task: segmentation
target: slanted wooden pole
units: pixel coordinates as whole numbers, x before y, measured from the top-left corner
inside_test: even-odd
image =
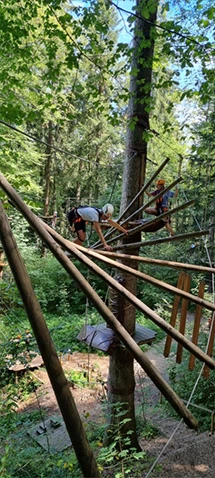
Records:
[[[184,298],[182,301],[181,313],[180,318],[179,331],[183,336],[185,333],[186,322],[189,300]],[[177,349],[176,358],[176,362],[180,364],[182,360],[183,348],[181,344],[178,344]],[[190,281],[191,283],[190,275],[186,274],[184,280],[184,282],[183,287],[184,291],[189,292],[190,290]]]
[[[149,275],[134,269],[119,262],[114,261],[98,253],[93,250],[84,248],[82,246],[76,245],[76,248],[83,252],[87,255],[89,255],[118,269],[125,271],[134,275],[145,281],[150,283],[167,291],[171,293],[180,295],[181,297],[201,305],[207,309],[215,311],[215,304],[211,302],[207,301],[188,292],[180,289],[165,282],[159,280]],[[69,241],[65,242],[56,238],[57,242],[62,243],[60,244],[65,245],[66,249],[71,251],[70,246],[73,243]],[[104,273],[104,271],[94,264],[94,271],[98,270],[98,274]],[[53,233],[50,227],[50,232],[54,238],[55,230]],[[60,239],[61,237],[59,234],[58,236]],[[81,260],[84,262],[83,257]]]
[[[175,339],[191,352],[198,358],[206,363],[211,369],[215,368],[215,361],[194,345],[181,334],[168,324],[157,314],[132,294],[93,262],[88,259],[85,255],[80,252],[81,247],[63,238],[55,231],[46,224],[39,220],[29,209],[9,183],[4,176],[0,173],[0,185],[16,206],[26,218],[30,224],[48,245],[66,270],[75,277],[76,281],[80,281],[80,286],[91,300],[107,321],[103,308],[104,303],[100,304],[100,299],[86,281],[78,275],[79,273],[71,261],[68,260],[53,240],[50,243],[50,236],[47,231],[48,230],[57,241],[73,254],[82,262],[86,264],[92,271],[101,277],[113,288],[126,297],[130,302]],[[124,269],[143,278],[149,282],[177,294],[201,304],[205,307],[215,311],[215,304],[210,303],[167,284],[126,266],[118,263],[102,256],[97,253],[98,259],[111,262],[116,266]],[[108,323],[115,331],[119,329],[110,321]],[[96,258],[96,253],[91,251],[94,255]]]
[[[195,312],[194,323],[193,329],[192,342],[196,345],[198,344],[198,340],[200,325],[201,318],[202,312],[202,306],[198,304],[197,304]],[[198,292],[198,296],[202,298],[204,297],[205,283],[206,282],[200,282]],[[195,356],[191,354],[189,362],[189,367],[188,365],[189,370],[193,370],[195,365]]]
[[[127,250],[129,249],[133,249],[137,247],[141,247],[140,248],[157,244],[173,242],[179,241],[190,238],[204,236],[209,234],[209,230],[204,230],[202,231],[196,231],[184,234],[177,235],[169,237],[162,238],[149,240],[150,241],[143,241],[135,243],[131,243],[122,245],[113,246],[113,250],[117,250],[123,249]]]
[[[123,212],[119,217],[117,220],[118,223],[125,215],[128,211],[133,205],[138,198],[146,191],[157,176],[160,172],[166,165],[170,160],[170,159],[168,156],[164,161],[158,168],[155,172],[151,177],[147,183],[145,183],[138,193],[132,200],[128,205]],[[114,231],[115,230],[111,228],[105,236],[105,239],[109,237],[113,234]],[[102,242],[98,241],[93,245],[96,246]]]
[[[172,182],[169,186],[164,189],[142,206],[136,211],[127,218],[122,222],[122,225],[128,222],[138,215],[141,212],[145,211],[150,205],[154,203],[167,192],[170,190],[181,181],[184,179],[181,177],[179,177],[179,178]],[[193,204],[193,201],[192,202]]]
[[[174,213],[191,206],[194,202],[193,199],[192,201],[188,201],[188,202],[174,208],[158,216],[155,216],[151,221],[147,221],[147,223],[141,224],[133,228],[128,231],[129,236],[134,234],[139,231],[144,232],[144,229],[160,221],[166,217],[169,216],[173,215]],[[126,237],[126,233],[123,233],[107,241],[106,240],[107,244],[109,244],[115,241]],[[100,246],[93,246],[94,249],[96,249]],[[118,249],[118,246],[115,246],[116,249]]]
[[[88,442],[86,434],[69,387],[47,327],[38,301],[35,294],[28,274],[22,259],[20,255],[14,238],[2,206],[0,201],[0,237],[18,288],[36,339],[55,394],[77,457],[79,463],[83,473],[86,478],[90,476],[99,478],[100,474],[95,459]]]
[[[150,186],[154,180],[158,175],[160,172],[166,165],[169,161],[170,159],[168,156],[164,161],[158,168],[148,181],[145,183],[138,193],[129,204],[120,216],[118,220],[118,221],[122,219],[128,211],[132,207],[135,202]],[[171,185],[170,188],[172,187]]]
[[[191,200],[186,203],[168,211],[168,212],[162,214],[156,217],[156,216],[150,221],[147,224],[143,225],[139,225],[128,231],[128,234],[131,235],[139,231],[143,230],[150,225],[155,223],[168,216],[172,215],[173,213],[190,206],[190,205],[194,204],[195,200]],[[149,201],[138,209],[138,210],[133,213],[121,223],[122,226],[127,223],[135,217],[141,212],[145,210],[146,209],[158,199],[162,196],[179,182],[182,181],[183,178],[180,177],[172,183],[167,187],[155,196]],[[106,241],[109,245],[109,243],[127,236],[124,234],[118,235],[120,236],[115,237],[111,240]],[[97,247],[98,242],[94,244],[93,248],[97,248],[98,246]]]
[[[179,305],[181,299],[180,295],[175,295],[174,298],[171,316],[170,321],[170,325],[174,327],[175,327],[177,316]],[[172,337],[169,335],[167,335],[164,350],[164,357],[168,357],[169,355],[172,341]],[[177,285],[178,290],[179,289],[182,289],[183,287],[185,275],[184,271],[179,274]]]
[[[29,209],[0,172],[0,185],[26,218],[33,228],[46,243],[59,261],[64,267],[74,278],[78,284],[89,298],[106,321],[115,332],[137,361],[139,363],[161,392],[177,412],[184,420],[190,428],[197,428],[198,424],[196,420],[177,395],[142,351],[122,325],[115,317],[88,283],[79,271],[65,255],[61,249],[46,231],[50,229],[48,225],[43,224]],[[71,242],[70,245],[70,251],[79,257],[82,256],[89,261]],[[60,239],[61,236],[52,230]],[[213,368],[215,363],[211,360]],[[93,262],[91,266],[96,266]],[[126,289],[124,293],[129,293]],[[88,468],[88,476],[88,477],[90,472]],[[121,285],[120,289],[124,289]],[[93,474],[90,476],[98,476]],[[64,241],[67,243],[70,241]],[[119,284],[113,280],[115,283]]]
[[[164,320],[157,314],[122,286],[93,262],[88,260],[80,251],[83,250],[88,254],[92,254],[99,259],[104,261],[113,262],[116,266],[139,276],[144,275],[145,278],[149,278],[154,281],[155,279],[140,272],[121,264],[116,263],[104,257],[103,258],[96,252],[86,249],[81,246],[75,245],[75,250],[73,243],[63,238],[57,232],[52,230],[48,225],[44,224],[45,229],[50,231],[51,235],[56,238],[57,242],[63,246],[69,251],[73,253],[78,259],[89,267],[92,272],[96,273],[106,281],[107,283],[121,294],[137,308],[143,312],[148,317],[179,342],[182,342],[183,346],[189,350],[192,350],[196,357],[208,364],[208,362],[210,363],[209,367],[214,368],[215,366],[215,362],[207,357],[207,355],[198,348],[193,348],[193,344]],[[167,284],[165,285],[176,293],[183,295],[191,300],[196,301],[200,300],[200,299],[176,288]],[[215,310],[215,304],[207,303],[211,307]],[[161,282],[160,280],[155,282]],[[204,301],[205,305],[206,301]]]

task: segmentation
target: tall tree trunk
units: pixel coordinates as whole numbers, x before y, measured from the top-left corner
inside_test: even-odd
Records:
[[[47,143],[48,143],[46,151],[46,155],[45,176],[45,182],[44,203],[44,214],[46,217],[49,213],[50,196],[51,178],[51,165],[52,157],[51,153],[52,153],[51,149],[52,141],[52,123],[53,122],[49,121],[48,126],[48,138]]]
[[[147,0],[137,0],[137,17],[135,21],[135,30],[133,42],[133,51],[132,72],[136,72],[136,74],[132,74],[130,80],[130,98],[128,109],[127,152],[126,160],[124,165],[123,184],[120,213],[122,213],[141,188],[145,180],[145,174],[147,154],[147,144],[145,134],[149,128],[149,112],[148,108],[150,100],[153,57],[154,47],[154,29],[153,24],[156,20],[158,3],[158,0],[154,0],[154,12],[150,13],[147,23],[141,19],[141,7],[147,8],[150,2],[150,9],[152,6],[152,2]],[[134,378],[133,359],[129,352],[120,346],[113,350],[110,361],[108,392],[108,400],[111,411],[109,429],[114,431],[117,425],[117,414],[114,405],[120,402],[124,412],[122,419],[126,418],[130,420],[121,427],[121,435],[126,437],[128,432],[132,431],[130,437],[131,441],[130,446],[139,448],[136,430],[134,395],[135,382]],[[113,310],[118,319],[122,322],[125,328],[132,334],[135,330],[135,308],[119,297],[115,297]],[[117,273],[117,279],[132,293],[136,294],[136,279],[126,274],[121,274]],[[138,209],[143,204],[143,198],[139,197],[128,212],[127,216]],[[141,237],[141,232],[130,238],[125,239],[124,243],[140,241]],[[134,248],[131,252],[130,248],[128,253],[138,255],[139,249]],[[141,45],[143,39],[147,40],[147,47],[143,49]],[[126,264],[133,266],[126,261]]]

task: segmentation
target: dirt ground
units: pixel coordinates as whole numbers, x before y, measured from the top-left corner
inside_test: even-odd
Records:
[[[69,383],[73,397],[80,415],[88,414],[91,418],[93,420],[100,415],[101,404],[106,397],[106,385],[108,373],[109,359],[106,355],[100,357],[95,354],[91,354],[75,352],[73,355],[67,354],[61,357],[60,358],[63,369]],[[37,390],[37,396],[39,396],[39,403],[42,410],[48,414],[52,414],[59,411],[58,404],[46,370],[44,367],[39,367],[41,368],[31,371],[32,377],[38,380],[41,384]],[[19,412],[26,411],[38,407],[37,397],[33,394],[27,402],[19,404]],[[76,384],[76,376],[75,379],[75,383],[73,383],[71,372],[75,372],[76,371],[83,375],[84,383],[81,383],[81,377],[80,379],[80,383]],[[86,388],[87,380],[89,376],[90,386]]]
[[[135,398],[136,405],[144,405],[144,417],[159,430],[159,434],[152,440],[141,440],[140,445],[146,451],[153,461],[158,460],[158,464],[162,467],[160,471],[151,470],[143,478],[153,477],[166,478],[210,478],[215,477],[214,467],[215,463],[214,453],[215,445],[215,435],[210,436],[210,433],[199,433],[190,429],[182,422],[179,427],[179,422],[169,416],[163,407],[159,407],[161,396],[159,391],[141,368],[136,361],[134,365],[136,383]],[[62,356],[61,361],[65,374],[71,387],[71,391],[81,418],[90,420],[99,424],[103,421],[103,404],[106,396],[109,361],[109,357],[75,352],[75,354]],[[31,372],[41,384],[37,390],[37,398],[34,393],[27,402],[19,404],[19,412],[28,411],[38,409],[38,400],[43,413],[49,416],[59,412],[58,404],[46,371],[43,366]],[[148,357],[168,382],[167,366],[173,357],[167,359],[162,356],[163,344],[150,347],[147,353]],[[92,386],[89,388],[80,383],[79,385],[74,384],[71,377],[71,371],[84,372],[85,380],[89,372]]]

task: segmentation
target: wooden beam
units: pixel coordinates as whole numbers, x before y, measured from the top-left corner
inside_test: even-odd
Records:
[[[209,340],[207,346],[207,350],[206,350],[208,355],[211,356],[212,356],[213,351],[213,347],[215,335],[215,314],[212,315],[212,316],[210,328],[209,335]],[[204,366],[203,373],[204,378],[208,378],[209,376],[209,368],[206,366]]]
[[[189,293],[171,285],[157,279],[149,275],[139,271],[119,262],[114,261],[105,256],[100,254],[93,250],[84,248],[76,244],[75,243],[76,248],[82,251],[87,255],[89,255],[118,269],[128,272],[149,283],[170,292],[170,293],[177,294],[186,299],[198,304],[204,307],[209,310],[215,311],[215,304],[193,295]],[[74,244],[69,241],[65,241],[67,242],[66,249],[71,251],[70,246],[72,244]],[[50,227],[50,232],[54,238],[54,233],[52,234],[52,231]],[[95,269],[97,267],[94,262]],[[64,243],[60,241],[62,245]]]
[[[44,224],[44,226],[57,241],[60,244],[75,255],[75,257],[85,264],[95,273],[104,279],[107,283],[121,294],[137,308],[141,311],[154,322],[174,338],[174,339],[183,344],[183,346],[189,350],[193,350],[194,355],[206,363],[210,363],[209,367],[215,368],[215,362],[205,354],[198,348],[193,347],[192,342],[187,339],[164,320],[157,314],[122,286],[93,262],[88,260],[80,251],[84,251],[85,253],[101,260],[101,256],[92,250],[86,249],[63,238],[57,232],[52,230],[48,225]],[[149,276],[119,263],[114,262],[107,258],[103,257],[103,261],[110,263],[113,262],[114,266],[136,275],[139,277],[143,277],[161,284],[161,282]],[[201,300],[201,299],[162,282],[164,287],[189,299],[195,301]],[[204,305],[215,310],[215,305],[204,301]]]
[[[170,159],[168,156],[164,161],[158,168],[155,172],[151,177],[149,181],[143,185],[143,186],[137,194],[128,205],[123,212],[119,217],[117,220],[118,223],[125,215],[128,211],[133,205],[138,198],[146,191],[157,176],[160,172],[166,165],[170,160]],[[105,239],[109,237],[113,234],[114,230],[115,229],[111,229],[105,236]],[[99,241],[98,241],[93,245],[95,246],[102,243]]]
[[[209,230],[205,230],[201,231],[196,231],[188,233],[173,236],[169,237],[162,238],[149,240],[150,241],[144,241],[134,243],[118,245],[117,246],[113,246],[113,250],[115,250],[126,249],[124,250],[133,249],[138,247],[140,248],[148,246],[157,244],[173,242],[180,241],[186,239],[191,239],[189,238],[204,236],[209,234]]]
[[[168,216],[170,216],[176,212],[177,212],[191,206],[194,202],[193,200],[185,203],[181,205],[169,210],[169,211],[162,214],[158,216],[156,216],[150,221],[145,222],[147,223],[140,224],[132,229],[128,230],[128,234],[129,236],[134,234],[139,231],[144,232],[144,229],[160,221]],[[125,233],[123,233],[107,241],[106,240],[107,244],[109,244],[117,240],[127,237]],[[96,248],[100,246],[93,246],[94,249],[98,249]],[[116,249],[118,249],[118,246],[115,246]]]
[[[180,177],[175,180],[167,187],[158,193],[158,194],[148,201],[147,202],[147,203],[142,206],[136,211],[127,218],[122,222],[122,225],[130,221],[131,220],[141,212],[143,212],[152,204],[156,202],[156,200],[160,198],[167,192],[181,181],[184,179],[181,177]],[[192,202],[194,202],[193,200]]]
[[[114,259],[120,259],[137,262],[149,264],[153,264],[159,266],[163,266],[177,269],[190,270],[197,271],[195,272],[215,273],[215,268],[205,266],[189,264],[190,263],[184,263],[157,259],[133,255],[104,251],[98,251],[96,252],[100,254]]]
[[[125,215],[128,211],[132,207],[135,202],[149,187],[160,172],[166,165],[170,160],[170,159],[168,156],[164,161],[158,168],[155,172],[151,177],[149,181],[145,183],[138,193],[137,194],[129,204],[123,212],[119,217],[118,221],[120,221]],[[127,222],[127,219],[126,220]]]

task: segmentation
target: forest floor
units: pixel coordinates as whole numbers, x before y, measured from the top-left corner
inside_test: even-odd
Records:
[[[209,478],[215,477],[214,467],[215,463],[214,451],[215,447],[215,437],[208,432],[201,433],[191,430],[183,423],[173,418],[168,412],[166,407],[161,404],[161,396],[159,391],[147,376],[138,363],[135,361],[135,378],[136,382],[135,401],[136,406],[142,409],[143,418],[159,431],[154,439],[141,439],[140,444],[143,450],[146,451],[151,460],[151,464],[156,460],[160,471],[154,471],[158,468],[149,469],[143,477],[176,478],[196,478],[200,477]],[[61,357],[62,366],[70,384],[73,397],[82,420],[100,424],[104,419],[104,404],[106,400],[106,387],[110,357],[76,352]],[[37,392],[37,398],[34,394],[29,400],[19,404],[19,412],[29,412],[38,408],[38,396],[40,408],[46,416],[59,413],[59,407],[45,368],[41,367],[33,372],[33,376],[37,378],[41,384]],[[168,381],[168,367],[173,361],[173,357],[164,358],[163,353],[164,342],[151,346],[147,352],[147,356],[156,367],[164,378]],[[90,386],[75,385],[71,377],[71,370],[74,377],[76,373],[85,375],[90,374]]]

